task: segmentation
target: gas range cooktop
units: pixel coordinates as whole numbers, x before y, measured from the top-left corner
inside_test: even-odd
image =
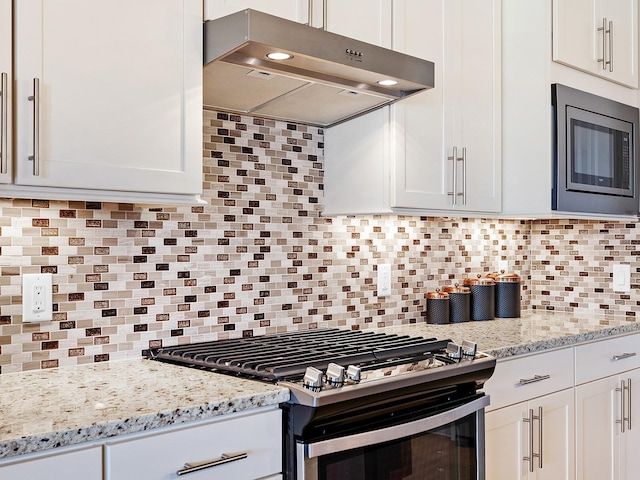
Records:
[[[306,331],[174,346],[151,350],[147,356],[151,359],[268,381],[275,382],[290,389],[293,403],[311,406],[319,406],[405,388],[437,388],[465,382],[483,383],[492,374],[496,359],[476,351],[476,345],[468,341],[458,346],[448,340],[336,329],[320,329]]]

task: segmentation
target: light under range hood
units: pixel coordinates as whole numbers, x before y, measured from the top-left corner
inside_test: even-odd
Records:
[[[219,109],[325,127],[329,127],[427,89],[434,87],[434,64],[428,61],[257,11],[248,9],[204,23],[204,105]],[[274,52],[289,54],[290,58],[283,60],[272,60],[267,56]]]

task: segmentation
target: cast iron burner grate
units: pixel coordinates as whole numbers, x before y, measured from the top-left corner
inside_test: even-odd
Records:
[[[189,366],[206,368],[228,373],[242,374],[267,380],[277,381],[301,377],[309,366],[324,370],[330,363],[375,368],[385,365],[400,364],[431,357],[444,352],[450,340],[438,340],[434,338],[413,337],[391,334],[333,329],[320,329],[290,333],[285,333],[167,347],[152,350],[148,353],[149,358]]]

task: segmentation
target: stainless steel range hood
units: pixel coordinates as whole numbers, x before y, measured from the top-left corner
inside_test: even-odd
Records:
[[[434,86],[434,63],[335,34],[324,30],[248,9],[204,23],[204,104],[215,108],[319,126],[328,127],[409,96]],[[290,57],[286,60],[273,60],[266,56],[273,52],[287,53]],[[378,83],[385,80],[394,81],[398,84],[385,86]]]

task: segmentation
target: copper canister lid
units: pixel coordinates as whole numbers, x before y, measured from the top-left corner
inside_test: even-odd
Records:
[[[503,270],[499,273],[492,273],[487,276],[491,278],[496,282],[503,283],[515,283],[520,282],[521,279],[519,275],[515,273],[507,273]]]
[[[463,283],[466,287],[466,285],[473,286],[490,286],[495,284],[495,281],[490,277],[483,277],[482,278],[480,274],[475,278],[465,278]]]
[[[460,286],[457,282],[456,284],[452,286],[448,286],[444,287],[443,291],[450,294],[453,293],[460,293],[465,294],[470,293],[470,288],[465,286]]]
[[[445,292],[439,291],[441,290],[437,288],[435,292],[429,292],[424,295],[428,299],[449,299],[449,294]]]

